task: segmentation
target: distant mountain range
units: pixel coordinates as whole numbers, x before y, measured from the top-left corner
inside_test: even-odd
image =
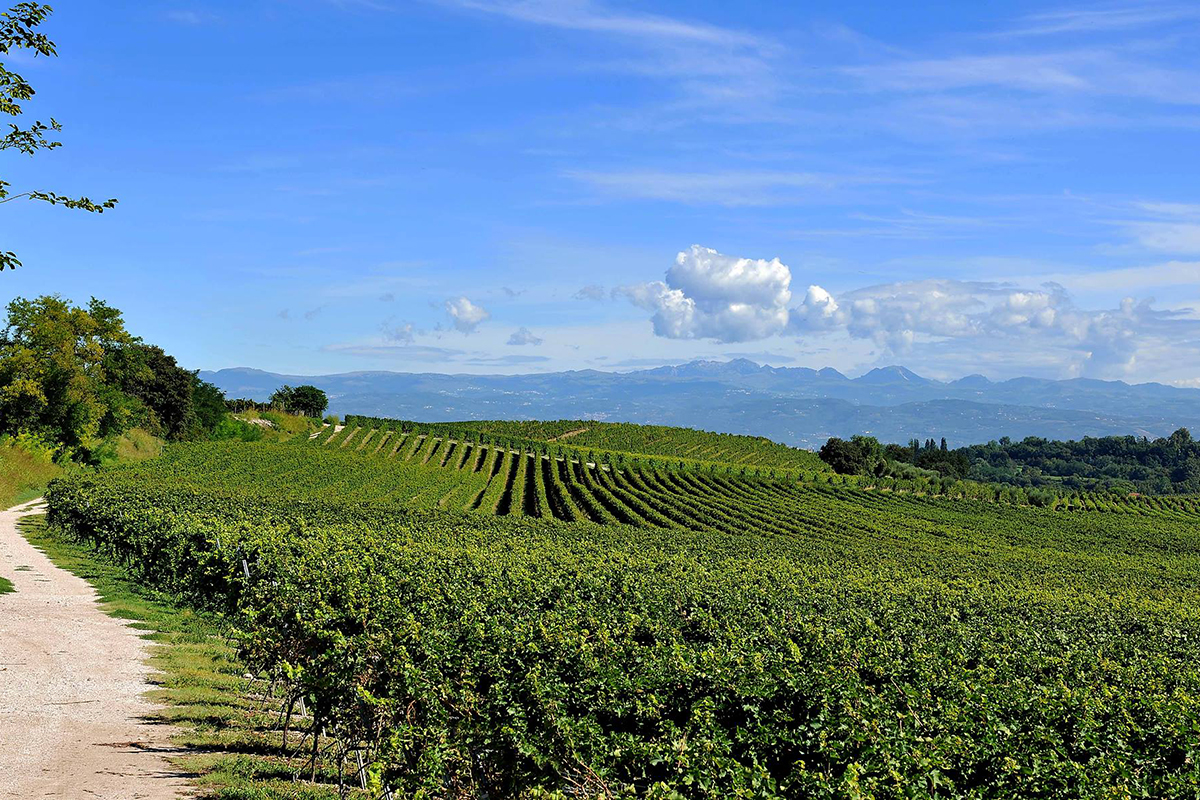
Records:
[[[1200,433],[1200,391],[1152,383],[1131,385],[1117,380],[1017,378],[997,383],[977,374],[947,383],[926,378],[900,366],[877,368],[853,380],[834,369],[776,368],[739,358],[728,362],[702,361],[625,373],[590,370],[507,376],[452,375],[436,373],[359,372],[317,376],[280,375],[246,367],[199,373],[231,397],[263,400],[282,384],[312,383],[329,393],[331,414],[352,413],[428,421],[472,419],[590,419],[685,426],[723,432],[763,435],[796,446],[817,447],[829,437],[866,433],[887,441],[945,437],[955,446],[1008,437],[1038,436],[1060,439],[1107,435],[1165,436],[1182,426]]]

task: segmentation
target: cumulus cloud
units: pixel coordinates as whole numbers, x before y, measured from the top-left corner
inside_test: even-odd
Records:
[[[1049,282],[1033,287],[997,282],[930,279],[876,285],[835,293],[813,283],[796,304],[793,300],[790,269],[778,260],[738,258],[696,245],[678,255],[664,280],[619,287],[613,293],[650,312],[655,335],[672,339],[708,339],[723,342],[748,342],[782,335],[807,340],[836,337],[868,343],[879,357],[908,356],[920,363],[940,365],[946,371],[975,371],[988,364],[1005,373],[1056,372],[1060,375],[1110,377],[1168,374],[1177,370],[1178,363],[1200,363],[1200,316],[1188,308],[1156,309],[1153,298],[1126,297],[1114,308],[1083,308],[1059,283]]]
[[[490,313],[482,307],[475,304],[464,296],[445,301],[445,308],[452,321],[454,328],[466,334],[472,333],[477,329],[478,325],[490,317]]]
[[[665,280],[620,287],[614,293],[653,313],[652,321],[656,335],[676,339],[711,339],[722,342],[743,342],[764,338],[784,331],[788,323],[791,273],[788,267],[775,258],[770,260],[743,258],[725,255],[709,248],[694,245],[677,255],[675,263],[666,273]]]
[[[543,339],[535,335],[526,327],[522,326],[511,334],[506,343],[511,346],[540,345],[543,343]]]
[[[801,336],[840,331],[856,339],[869,339],[890,353],[910,354],[916,345],[956,341],[980,354],[1016,349],[1031,356],[1052,354],[1070,374],[1114,376],[1134,372],[1140,356],[1174,343],[1195,356],[1200,323],[1188,310],[1167,311],[1153,308],[1153,299],[1125,298],[1117,308],[1096,310],[1079,308],[1064,288],[1051,282],[1034,289],[997,283],[944,280],[925,280],[872,286],[846,292],[836,297],[819,286],[810,286],[802,303],[792,311],[788,330]]]

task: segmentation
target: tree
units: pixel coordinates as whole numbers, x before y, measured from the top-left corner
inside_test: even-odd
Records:
[[[832,437],[820,448],[819,457],[839,474],[858,474],[866,464],[866,460],[859,446],[852,441],[847,441],[837,437]]]
[[[0,434],[34,433],[72,450],[86,446],[92,439],[127,424],[136,407],[124,394],[105,383],[104,359],[116,348],[135,341],[125,330],[120,312],[93,298],[86,309],[72,306],[62,298],[48,296],[32,301],[19,298],[8,304],[8,323],[0,337]]]
[[[272,406],[289,413],[320,418],[328,406],[328,400],[325,392],[312,385],[302,385],[295,388],[284,384],[270,396],[269,402]]]
[[[225,420],[224,397],[216,388],[199,380],[195,373],[184,369],[160,348],[146,344],[126,331],[119,311],[93,298],[86,308],[76,307],[58,296],[43,296],[33,301],[19,298],[9,303],[7,325],[0,333],[0,434],[33,434],[58,445],[64,454],[86,461],[93,460],[99,442],[138,426],[162,437],[179,440],[205,437]]]
[[[312,385],[302,385],[295,388],[293,394],[293,413],[301,414],[308,417],[319,418],[323,415],[328,406],[328,400],[325,392]]]
[[[196,426],[196,416],[193,402],[195,375],[179,366],[174,358],[158,347],[134,340],[111,348],[104,362],[106,383],[142,403],[148,412],[135,422],[161,437],[177,440],[188,438]],[[113,426],[115,433],[124,429],[127,425]]]
[[[225,418],[227,413],[224,393],[211,383],[199,379],[196,373],[192,373],[193,388],[192,395],[192,403],[196,425],[203,431],[213,431]]]
[[[292,399],[295,389],[289,385],[284,384],[272,393],[268,399],[268,403],[273,407],[280,410],[287,411]]]
[[[58,55],[54,43],[45,35],[34,30],[53,12],[50,6],[34,2],[20,2],[0,15],[0,54],[6,55],[13,50],[33,50],[33,55],[52,57]],[[52,150],[62,146],[61,142],[48,137],[63,130],[61,124],[51,116],[47,124],[38,119],[24,129],[14,123],[9,123],[10,131],[0,139],[0,150],[15,150],[31,157],[41,150]],[[116,206],[117,199],[94,202],[86,197],[73,198],[52,192],[27,190],[12,195],[8,181],[0,180],[0,205],[19,199],[27,199],[100,214]],[[23,103],[33,98],[35,90],[22,76],[9,70],[0,61],[0,112],[16,118],[24,113]],[[21,262],[12,251],[0,251],[0,270],[16,268]]]

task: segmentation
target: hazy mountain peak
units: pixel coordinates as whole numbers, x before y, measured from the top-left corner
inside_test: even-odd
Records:
[[[951,385],[964,388],[985,388],[992,385],[992,382],[985,376],[975,373],[951,382]]]
[[[875,368],[856,380],[861,382],[870,383],[899,382],[924,385],[933,382],[928,379],[918,375],[905,367],[897,365]]]

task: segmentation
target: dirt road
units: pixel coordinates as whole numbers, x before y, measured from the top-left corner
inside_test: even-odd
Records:
[[[33,504],[0,512],[0,574],[12,581],[17,592],[0,595],[0,798],[84,798],[112,800],[176,798],[186,786],[185,780],[165,760],[175,749],[167,742],[171,729],[146,719],[156,708],[141,697],[148,690],[147,643],[122,622],[101,612],[95,591],[83,580],[58,568],[17,533],[16,522]]]

